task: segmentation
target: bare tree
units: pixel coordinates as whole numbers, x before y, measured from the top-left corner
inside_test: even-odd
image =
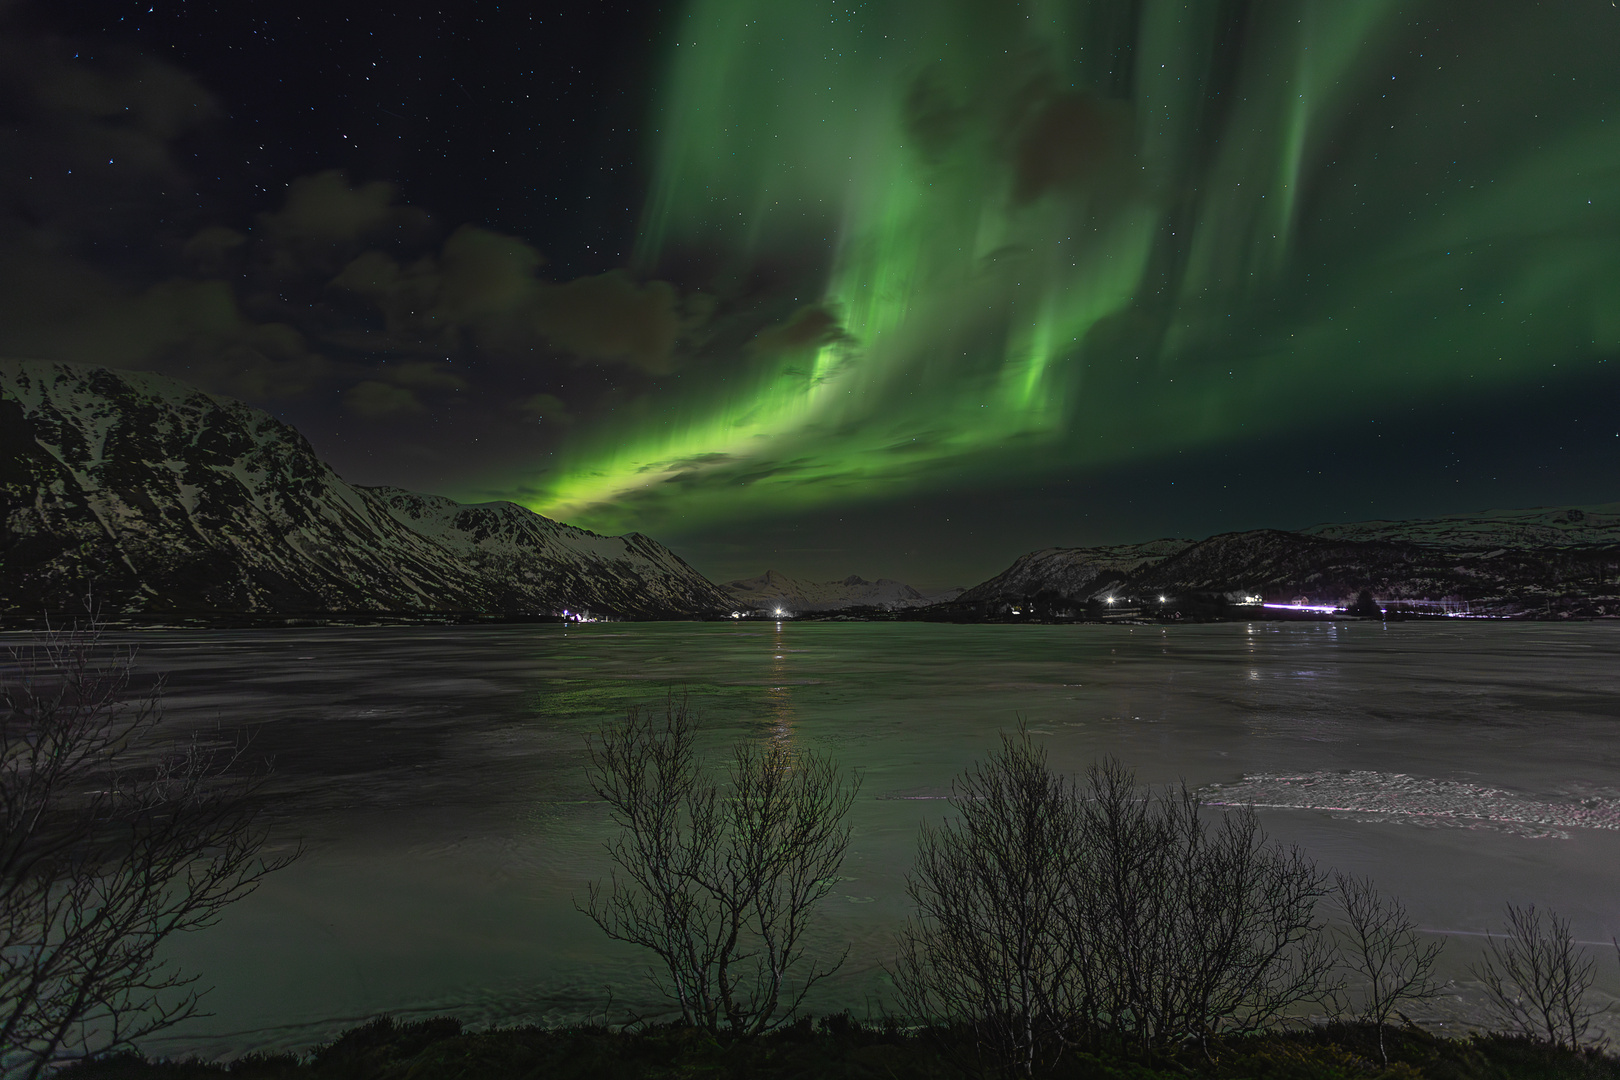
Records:
[[[1169,958],[1156,950],[1168,937],[1160,930],[1168,925],[1172,900],[1164,887],[1169,871],[1164,831],[1152,802],[1139,791],[1133,773],[1113,758],[1089,767],[1081,807],[1080,844],[1088,854],[1074,883],[1082,898],[1076,906],[1081,917],[1070,933],[1090,937],[1100,962],[1098,1014],[1089,1021],[1112,1030],[1120,1042],[1148,1042],[1149,998]]]
[[[937,1023],[970,1025],[979,1036],[981,1052],[1030,1076],[1051,1067],[1097,1008],[1085,914],[1078,909],[1082,894],[1074,887],[1085,852],[1081,842],[1079,804],[1070,781],[1050,773],[1044,753],[1021,727],[1016,736],[1003,736],[1001,749],[967,771],[953,786],[955,820],[922,829],[918,854],[906,886],[918,912],[900,934],[893,977],[910,1015]]]
[[[1343,964],[1363,988],[1359,1017],[1376,1026],[1381,1062],[1389,1063],[1384,1035],[1389,1019],[1403,1002],[1427,1000],[1438,996],[1443,987],[1430,976],[1444,945],[1444,939],[1424,941],[1400,900],[1380,893],[1369,879],[1334,873],[1332,890],[1345,916],[1345,924],[1335,931]]]
[[[956,783],[953,822],[924,828],[909,890],[919,913],[901,934],[895,976],[905,1004],[918,1018],[974,1026],[986,1047],[1028,1076],[1048,1068],[1074,1040],[1110,1034],[1117,1044],[1145,1048],[1270,1026],[1297,1004],[1321,997],[1333,961],[1315,913],[1326,879],[1303,854],[1267,843],[1251,810],[1227,813],[1211,824],[1185,788],[1148,797],[1128,769],[1111,760],[1090,768],[1084,789],[1049,772],[1043,754],[1022,730]]]
[[[135,1040],[198,1014],[201,994],[195,980],[158,957],[159,948],[171,935],[204,927],[298,853],[264,857],[265,832],[256,825],[256,780],[238,773],[244,746],[211,751],[194,739],[177,744],[162,731],[161,682],[143,694],[131,695],[132,651],[105,647],[100,624],[93,618],[82,628],[48,631],[10,652],[0,693],[0,1049],[0,1074],[11,1080],[33,1080],[55,1061],[133,1045]]]
[[[1578,1047],[1588,1031],[1591,1018],[1603,1010],[1588,1003],[1585,996],[1594,979],[1594,959],[1587,949],[1577,947],[1567,920],[1550,911],[1538,911],[1534,905],[1522,907],[1506,904],[1508,924],[1505,934],[1488,938],[1486,957],[1471,969],[1483,984],[1490,1003],[1503,1024],[1515,1030],[1571,1049]]]
[[[1325,876],[1297,849],[1278,847],[1267,840],[1251,807],[1224,813],[1211,825],[1195,797],[1182,786],[1147,799],[1137,794],[1133,774],[1110,760],[1089,769],[1084,831],[1093,873],[1082,881],[1092,898],[1081,903],[1098,938],[1107,1023],[1124,1043],[1145,1047],[1258,1030],[1278,1022],[1298,1005],[1321,998],[1334,963],[1315,910],[1325,891]]]
[[[806,951],[804,936],[816,904],[833,889],[851,832],[843,822],[860,784],[820,754],[795,752],[781,741],[735,745],[724,791],[696,753],[697,719],[683,702],[670,701],[662,718],[638,708],[588,741],[591,786],[608,804],[621,833],[606,845],[618,869],[608,883],[593,883],[582,909],[612,938],[647,947],[658,956],[684,1022],[720,1034],[748,1038],[790,1020],[810,988],[838,968],[811,963],[798,973]]]

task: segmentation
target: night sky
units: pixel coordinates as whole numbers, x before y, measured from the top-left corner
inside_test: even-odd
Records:
[[[503,497],[598,531],[652,534],[718,581],[774,569],[810,579],[886,575],[921,585],[976,584],[1031,548],[1620,498],[1620,12],[1610,0],[870,0],[578,0],[563,4],[0,0],[0,352],[163,372],[266,408],[297,426],[343,477],[481,501]]]

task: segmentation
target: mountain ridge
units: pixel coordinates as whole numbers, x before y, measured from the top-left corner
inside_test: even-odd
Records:
[[[1300,531],[1261,529],[1223,533],[1200,540],[1164,539],[1141,544],[1088,548],[1048,548],[1019,557],[1008,569],[967,591],[943,613],[986,616],[1013,614],[1059,617],[1095,616],[1129,607],[1171,614],[1184,609],[1216,617],[1232,607],[1277,606],[1349,607],[1365,592],[1387,607],[1505,616],[1571,616],[1620,617],[1620,503],[1576,507],[1546,507],[1452,515],[1440,518],[1316,525]]]
[[[12,616],[79,610],[91,589],[107,611],[141,614],[305,614],[375,612],[448,615],[577,617],[583,612],[634,618],[709,618],[739,611],[936,613],[943,617],[992,617],[1009,612],[1088,615],[1111,603],[1213,613],[1254,601],[1345,606],[1364,591],[1385,602],[1502,614],[1620,616],[1620,503],[1484,511],[1423,519],[1318,524],[1298,531],[1264,529],[1087,548],[1049,548],[1027,553],[999,574],[957,595],[928,594],[893,579],[804,582],[774,570],[717,586],[656,541],[637,533],[612,538],[548,519],[509,501],[470,504],[393,487],[351,485],[339,478],[295,429],[261,410],[158,375],[63,363],[0,359],[0,613]]]
[[[0,359],[0,611],[16,615],[81,609],[87,590],[112,612],[174,614],[388,612],[558,615],[586,610],[628,617],[705,617],[718,614],[730,599],[673,553],[645,536],[606,537],[545,518],[513,503],[460,504],[440,496],[347,484],[320,459],[300,432],[263,411],[166,377],[76,364]]]

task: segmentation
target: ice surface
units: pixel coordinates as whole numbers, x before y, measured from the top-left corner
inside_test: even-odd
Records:
[[[626,709],[687,693],[707,718],[706,747],[719,752],[736,737],[781,739],[831,753],[865,775],[840,889],[825,905],[820,940],[837,949],[853,944],[849,963],[809,1004],[816,1011],[882,1002],[893,931],[909,911],[904,886],[920,823],[950,813],[951,780],[1022,719],[1064,772],[1113,754],[1151,785],[1185,782],[1216,800],[1256,803],[1264,830],[1330,867],[1368,876],[1403,899],[1424,930],[1448,936],[1441,974],[1458,985],[1417,1015],[1434,1022],[1469,1023],[1482,1015],[1467,968],[1509,901],[1551,907],[1570,917],[1580,940],[1599,944],[1599,989],[1620,990],[1610,937],[1620,933],[1620,828],[1620,625],[1237,624],[1165,627],[787,623],[365,629],[135,634],[144,671],[167,671],[173,729],[224,740],[241,724],[257,726],[256,752],[273,757],[278,835],[304,838],[309,852],[209,930],[181,941],[173,955],[215,990],[206,1003],[213,1014],[150,1044],[153,1051],[226,1055],[252,1048],[303,1047],[385,1009],[403,1017],[448,1010],[480,1022],[573,1021],[601,1011],[611,985],[616,1010],[656,1015],[662,1004],[643,979],[647,959],[606,941],[572,904],[608,867],[601,847],[610,825],[584,784],[582,735]]]

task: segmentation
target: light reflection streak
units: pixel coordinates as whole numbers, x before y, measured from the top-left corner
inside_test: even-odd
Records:
[[[772,651],[771,678],[773,684],[766,689],[766,699],[774,738],[791,746],[795,740],[797,714],[789,688],[787,653],[783,621],[777,621],[770,645]]]

